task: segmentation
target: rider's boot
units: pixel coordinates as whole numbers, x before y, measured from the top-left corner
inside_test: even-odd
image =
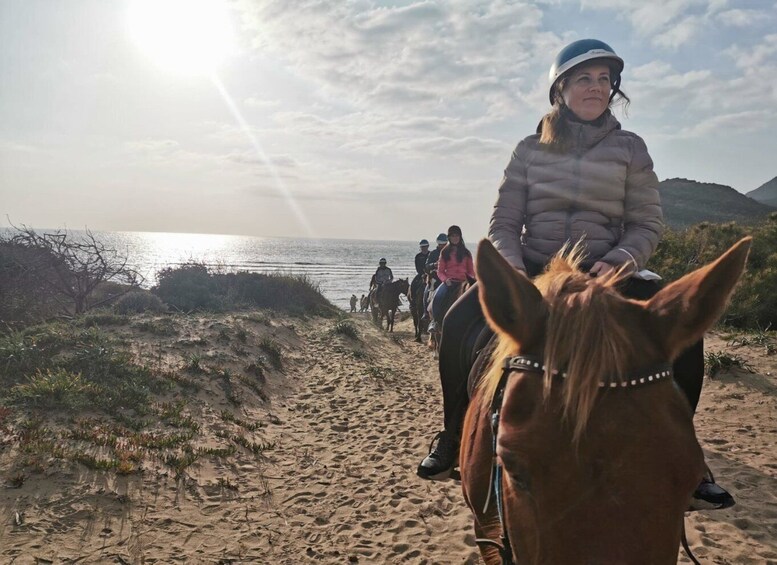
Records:
[[[708,467],[707,473],[698,486],[692,496],[689,511],[720,509],[728,508],[732,506],[736,503],[732,495],[716,483],[714,477]]]
[[[457,462],[459,443],[456,437],[448,431],[443,430],[436,435],[430,447],[430,452],[422,461],[418,466],[417,473],[419,477],[430,480],[443,480],[449,478]]]

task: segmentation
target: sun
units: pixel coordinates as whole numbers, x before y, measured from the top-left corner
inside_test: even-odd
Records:
[[[130,32],[138,46],[148,57],[165,70],[182,74],[212,74],[221,62],[235,50],[235,37],[229,10],[226,0],[132,0],[128,15]]]

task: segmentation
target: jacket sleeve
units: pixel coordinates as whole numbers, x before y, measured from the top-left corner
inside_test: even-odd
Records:
[[[488,237],[497,249],[510,264],[521,270],[525,270],[520,239],[525,219],[528,187],[527,176],[527,162],[528,148],[524,140],[516,148],[512,155],[499,189],[498,197],[493,210],[490,222]]]
[[[653,162],[642,139],[636,135],[635,137],[631,162],[628,167],[625,190],[623,232],[617,246],[603,257],[602,261],[617,266],[630,262],[635,263],[637,269],[643,269],[655,250],[663,232],[663,217],[658,186],[658,179],[653,170]]]
[[[445,271],[447,267],[447,262],[441,253],[438,259],[437,274],[440,281],[444,283],[449,277]]]

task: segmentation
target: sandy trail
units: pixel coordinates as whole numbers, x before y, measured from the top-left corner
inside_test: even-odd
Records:
[[[53,464],[43,475],[31,475],[20,488],[4,488],[0,494],[0,563],[452,563],[479,563],[470,518],[457,482],[431,483],[415,477],[415,470],[441,420],[437,368],[428,349],[413,342],[410,321],[402,322],[392,338],[377,330],[366,318],[353,317],[359,333],[358,341],[332,332],[330,320],[274,321],[271,329],[282,345],[286,361],[284,372],[268,376],[269,402],[246,396],[239,414],[259,425],[249,437],[272,446],[256,455],[244,449],[227,458],[202,458],[179,480],[159,465],[150,465],[143,474],[120,477],[70,464]],[[718,481],[733,492],[739,505],[725,511],[698,513],[689,518],[688,531],[694,551],[706,564],[777,563],[777,489],[775,383],[777,357],[753,348],[738,348],[758,372],[721,375],[706,383],[696,420],[699,437]],[[219,446],[217,432],[228,427],[218,415],[232,408],[219,387],[213,386],[191,400],[191,414],[202,423],[202,445]],[[0,450],[0,471],[6,480],[13,471],[13,450]],[[707,350],[728,349],[720,338],[712,337]],[[258,325],[248,333],[259,335]],[[689,562],[681,552],[679,562]]]

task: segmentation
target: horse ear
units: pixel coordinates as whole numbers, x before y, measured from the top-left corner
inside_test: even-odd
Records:
[[[480,302],[489,323],[495,331],[508,335],[525,349],[532,346],[533,342],[541,338],[544,334],[542,325],[546,311],[545,305],[541,294],[524,273],[520,272],[507,262],[487,239],[483,239],[478,246],[477,269]]]
[[[656,335],[661,336],[669,359],[673,360],[686,348],[700,339],[704,333],[722,314],[735,286],[743,272],[751,244],[752,238],[748,237],[742,239],[714,262],[688,274],[664,288],[646,303],[646,309],[654,318]]]

